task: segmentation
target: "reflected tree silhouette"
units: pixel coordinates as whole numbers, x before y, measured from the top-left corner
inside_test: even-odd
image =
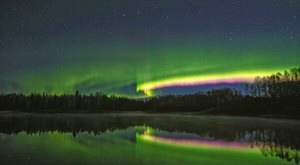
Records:
[[[236,117],[197,117],[172,115],[168,116],[164,115],[149,115],[145,114],[137,115],[101,114],[91,116],[82,114],[52,114],[48,115],[42,114],[14,114],[8,113],[5,115],[0,115],[0,132],[7,134],[17,134],[21,132],[25,132],[28,134],[43,134],[51,132],[72,133],[73,137],[75,137],[82,132],[87,132],[94,135],[100,135],[110,131],[129,128],[135,126],[150,126],[156,129],[172,132],[186,132],[195,134],[199,136],[207,137],[228,141],[244,141],[248,142],[254,147],[258,147],[264,156],[268,156],[277,157],[289,161],[294,161],[295,163],[299,163],[299,155],[300,143],[298,139],[300,132],[300,123],[297,121],[280,121],[280,119],[276,125],[277,120],[266,120],[246,118],[240,119]],[[167,120],[169,124],[166,123]]]

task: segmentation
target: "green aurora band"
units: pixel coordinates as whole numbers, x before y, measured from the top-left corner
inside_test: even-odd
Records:
[[[300,66],[300,27],[300,1],[289,1],[275,0],[263,1],[259,0],[247,1],[233,0],[229,2],[220,0],[196,0],[184,1],[174,0],[152,1],[130,0],[113,0],[105,1],[89,0],[83,5],[81,0],[57,0],[46,2],[38,0],[27,0],[18,2],[10,1],[4,2],[0,11],[0,93],[7,93],[18,92],[28,94],[33,92],[57,94],[73,94],[77,90],[82,93],[102,92],[109,95],[136,97],[143,97],[170,94],[166,91],[172,88],[170,93],[181,94],[189,90],[183,87],[191,87],[196,90],[201,85],[231,83],[235,85],[254,80],[254,76],[262,76]]]
[[[200,43],[196,41],[183,42],[166,41],[154,44],[135,45],[131,43],[122,42],[118,43],[107,43],[100,46],[101,43],[78,48],[71,47],[63,49],[60,53],[65,55],[58,58],[64,65],[54,63],[38,70],[24,71],[17,75],[20,86],[26,93],[33,92],[43,92],[59,94],[68,93],[73,93],[76,89],[86,93],[98,91],[110,94],[133,97],[153,96],[155,91],[165,87],[202,85],[209,84],[209,81],[220,80],[214,83],[229,82],[224,80],[233,79],[232,83],[237,83],[250,81],[256,76],[265,76],[280,71],[294,67],[299,65],[300,58],[299,54],[300,50],[297,43],[293,42],[288,46],[284,48],[281,46],[276,47],[272,44],[261,41],[253,41],[254,45],[247,42],[225,43],[215,41],[213,43]],[[128,92],[121,89],[134,85],[133,91]]]

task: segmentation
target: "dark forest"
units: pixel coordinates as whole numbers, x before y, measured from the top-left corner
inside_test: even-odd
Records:
[[[245,91],[238,91],[234,89],[227,88],[219,89],[215,89],[205,92],[200,92],[188,95],[177,95],[159,96],[143,99],[132,99],[124,97],[109,96],[100,92],[89,94],[91,95],[80,94],[78,90],[72,95],[57,95],[33,93],[29,95],[19,94],[14,93],[10,94],[0,94],[0,111],[7,111],[36,112],[40,113],[49,112],[100,112],[133,111],[156,112],[197,112],[201,114],[213,114],[263,116],[273,116],[299,118],[300,114],[300,67],[291,69],[282,73],[278,73],[265,77],[257,77],[253,83],[245,84]]]

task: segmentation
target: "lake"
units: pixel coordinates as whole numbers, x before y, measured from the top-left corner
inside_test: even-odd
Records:
[[[283,119],[271,119],[244,117],[209,116],[171,114],[154,114],[132,113],[108,114],[39,114],[21,113],[1,112],[0,117],[0,164],[111,164],[124,164],[137,165],[146,164],[152,165],[167,164],[205,164],[210,165],[225,164],[253,165],[268,164],[272,165],[287,164],[298,164],[300,155],[300,121]]]

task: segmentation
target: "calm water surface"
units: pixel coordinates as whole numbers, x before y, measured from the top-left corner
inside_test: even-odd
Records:
[[[281,164],[298,164],[299,159],[299,146],[300,122],[293,120],[263,119],[257,118],[200,116],[153,114],[35,114],[1,113],[0,118],[0,162],[6,164],[132,164],[208,164],[252,164],[268,164],[272,165]]]

